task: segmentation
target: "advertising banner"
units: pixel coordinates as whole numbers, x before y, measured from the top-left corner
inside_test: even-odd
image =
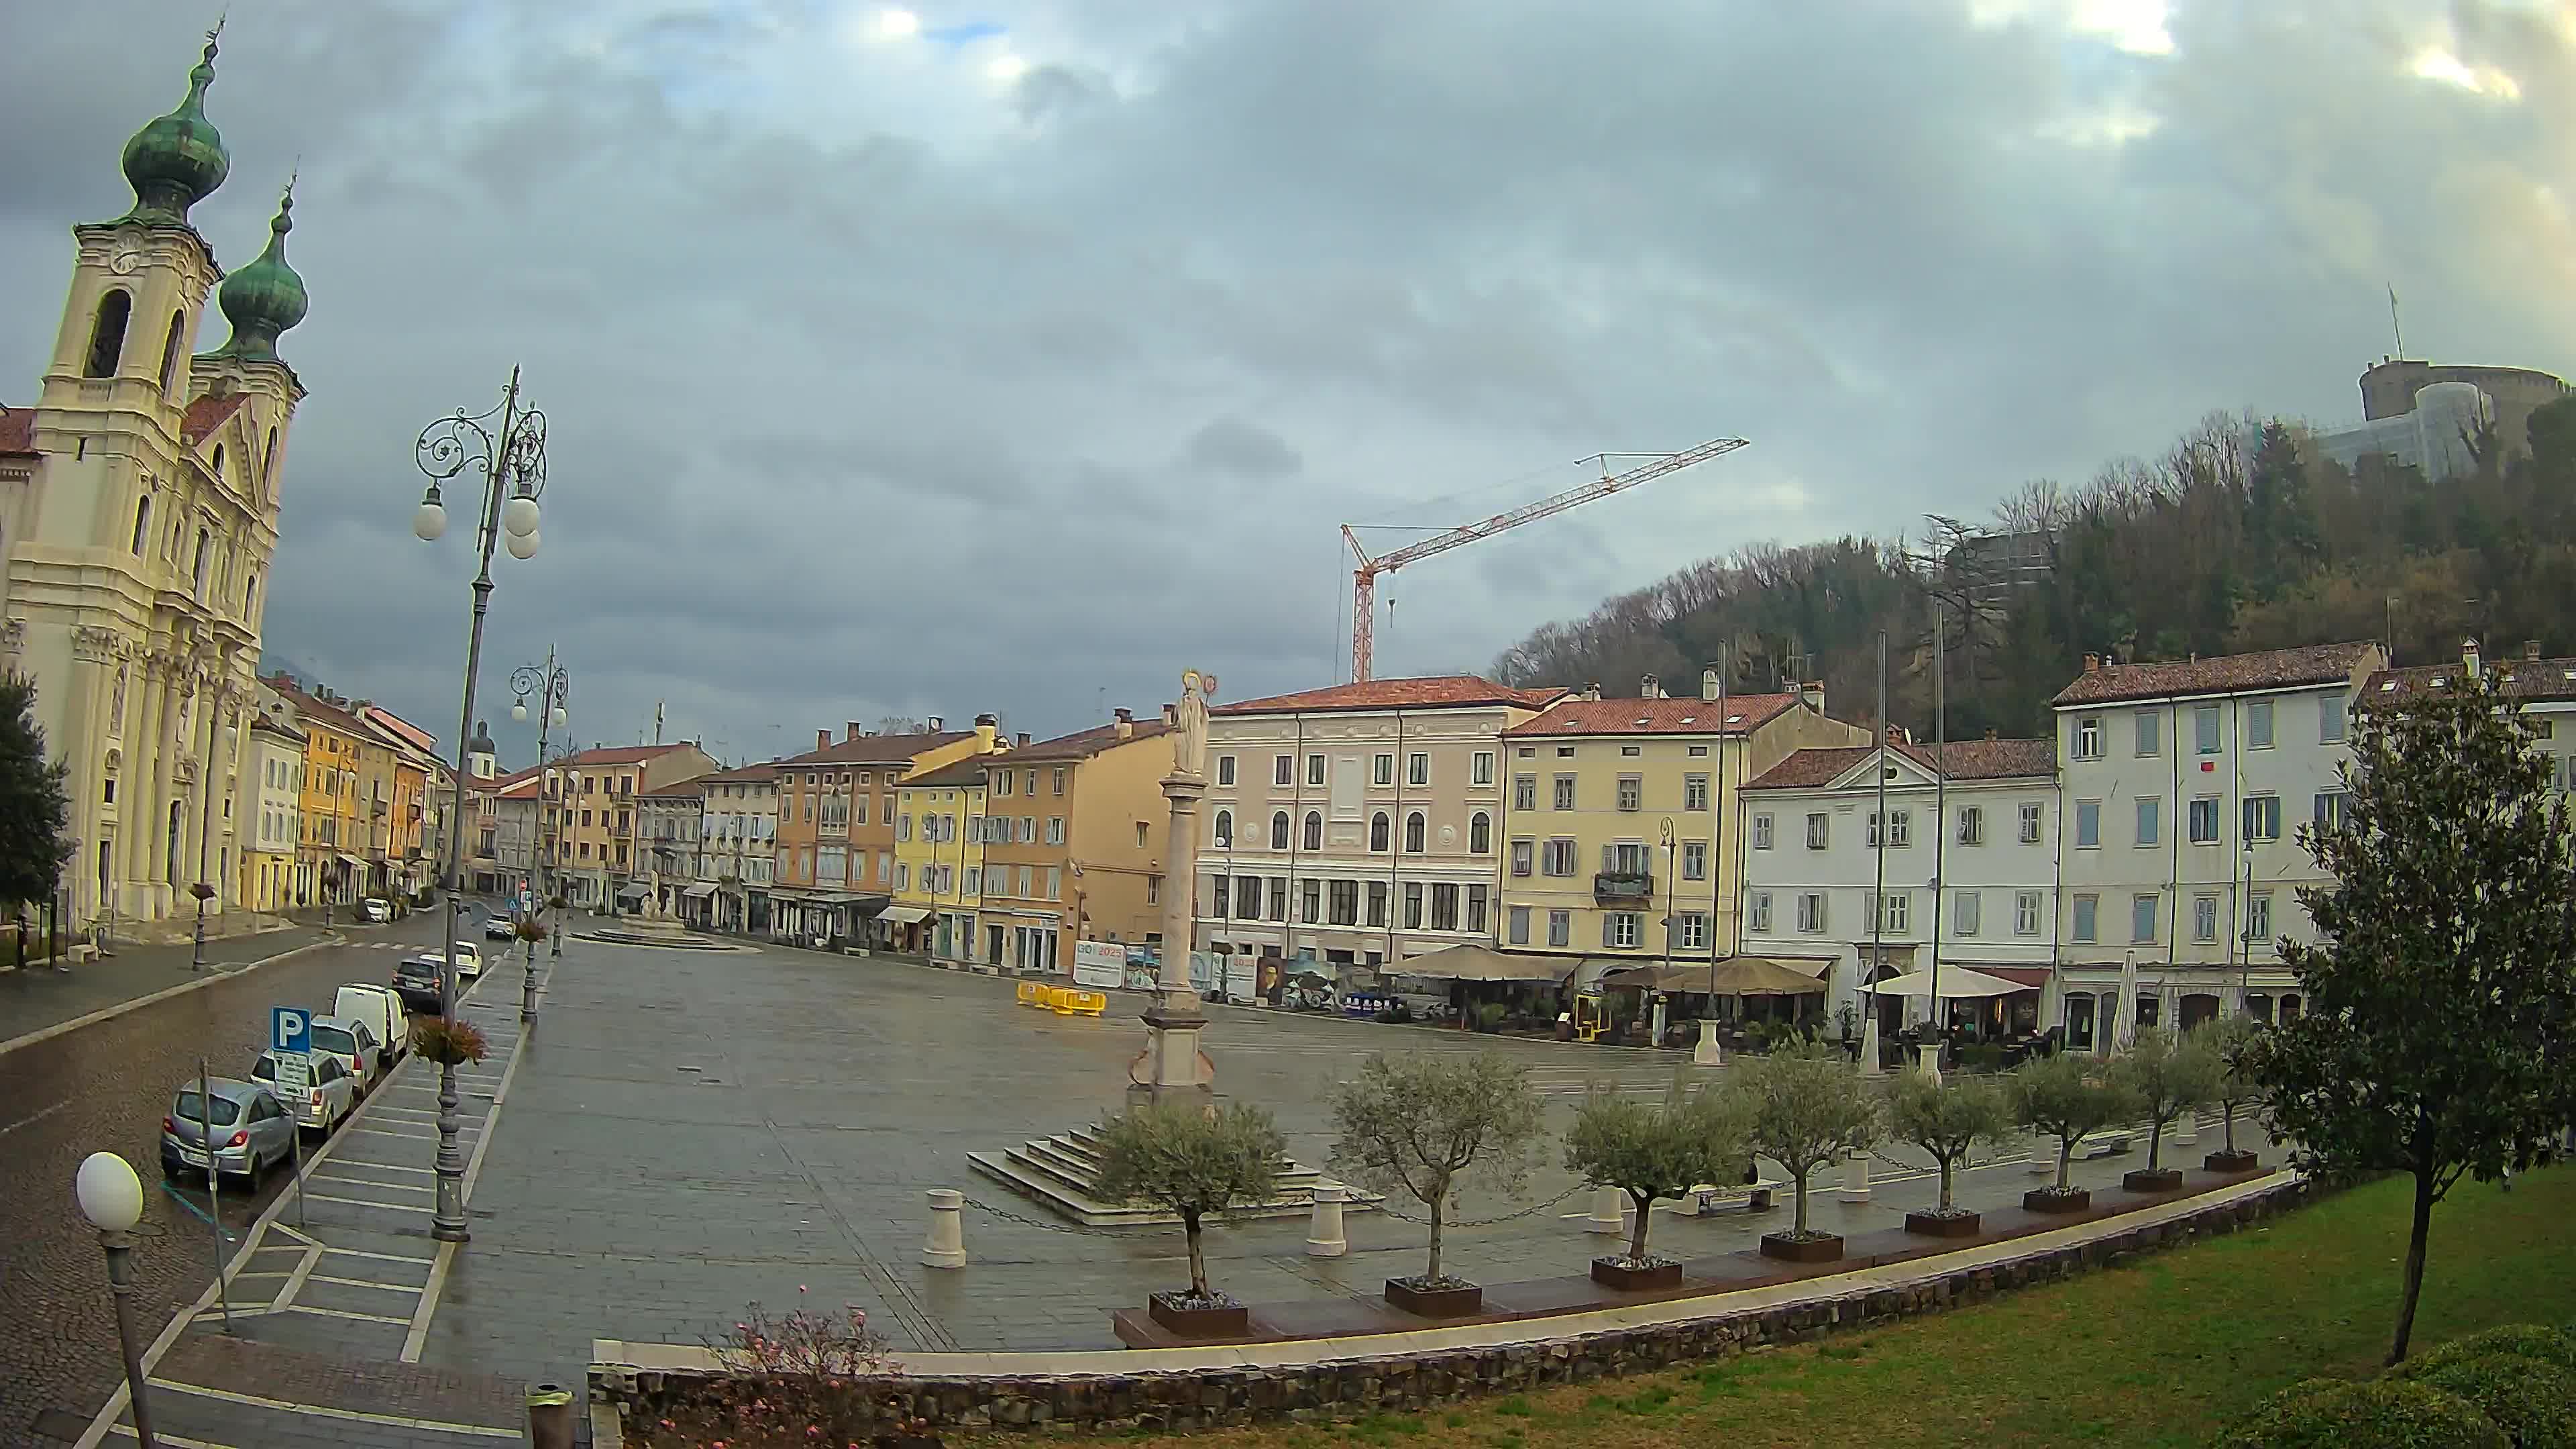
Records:
[[[1073,966],[1073,980],[1077,986],[1098,990],[1118,989],[1125,984],[1126,946],[1121,942],[1076,941]]]

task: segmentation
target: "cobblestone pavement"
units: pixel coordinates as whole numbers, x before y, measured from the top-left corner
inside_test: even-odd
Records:
[[[326,1005],[340,982],[388,980],[396,949],[421,945],[436,934],[436,921],[417,918],[344,945],[327,945],[249,972],[229,972],[196,989],[0,1054],[0,1153],[10,1191],[0,1195],[0,1282],[7,1312],[0,1314],[0,1445],[37,1442],[34,1425],[49,1409],[89,1416],[120,1378],[112,1309],[96,1234],[79,1219],[69,1191],[79,1161],[95,1149],[117,1150],[135,1166],[147,1188],[134,1263],[140,1331],[151,1335],[211,1282],[214,1251],[201,1185],[177,1195],[162,1186],[157,1159],[157,1136],[172,1093],[203,1056],[214,1073],[241,1076],[265,1041],[272,1004]],[[237,1233],[279,1189],[275,1179],[255,1201],[226,1184],[221,1217]],[[230,943],[261,954],[278,950],[279,934]],[[49,991],[60,978],[48,969],[23,984]],[[143,947],[108,965],[149,966]],[[0,978],[0,1014],[21,983]],[[167,979],[188,981],[183,950]],[[1,1014],[9,1030],[29,1018]]]

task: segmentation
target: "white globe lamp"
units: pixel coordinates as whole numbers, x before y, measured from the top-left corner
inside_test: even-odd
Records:
[[[103,1232],[122,1233],[130,1230],[140,1219],[144,1202],[141,1184],[132,1167],[119,1154],[99,1150],[85,1159],[77,1170],[75,1186],[79,1209],[91,1225]]]
[[[538,533],[532,532],[525,534],[509,534],[506,539],[506,547],[511,556],[517,559],[524,560],[531,558],[538,550],[540,540]]]

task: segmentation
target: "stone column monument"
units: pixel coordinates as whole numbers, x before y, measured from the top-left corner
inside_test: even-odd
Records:
[[[1205,760],[1208,702],[1217,684],[1214,676],[1191,670],[1184,672],[1172,735],[1175,763],[1160,785],[1169,803],[1169,841],[1165,859],[1161,961],[1153,1003],[1141,1017],[1150,1032],[1145,1049],[1129,1066],[1131,1084],[1159,1102],[1167,1092],[1190,1091],[1206,1094],[1213,1088],[1214,1065],[1200,1048],[1200,1035],[1207,1022],[1188,972],[1193,943],[1199,804],[1206,791]]]

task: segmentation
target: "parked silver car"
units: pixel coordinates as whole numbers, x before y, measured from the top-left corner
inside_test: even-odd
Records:
[[[223,1174],[240,1178],[255,1186],[265,1171],[293,1154],[295,1121],[267,1086],[217,1077],[208,1086],[209,1097],[202,1101],[194,1083],[177,1092],[163,1126],[159,1153],[165,1176],[185,1183],[192,1173],[201,1184],[208,1162],[204,1122],[211,1122],[215,1166]]]
[[[295,1113],[301,1126],[326,1134],[353,1111],[357,1102],[357,1084],[335,1056],[309,1053],[310,1084],[299,1107],[278,1085],[277,1059],[273,1053],[263,1052],[253,1065],[252,1080],[278,1094],[282,1103]]]

